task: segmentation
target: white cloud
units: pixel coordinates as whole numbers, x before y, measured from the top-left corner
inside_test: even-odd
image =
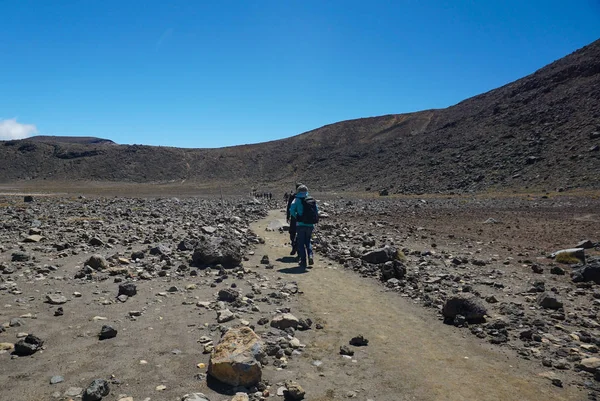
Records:
[[[22,124],[17,122],[15,117],[15,119],[10,119],[0,120],[0,140],[5,140],[22,139],[38,133],[37,127],[32,124]]]

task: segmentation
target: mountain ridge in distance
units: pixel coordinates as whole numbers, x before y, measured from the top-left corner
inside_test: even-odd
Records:
[[[320,191],[339,190],[357,191],[387,189],[392,193],[414,193],[463,192],[523,188],[546,190],[578,188],[600,188],[600,46],[599,40],[514,82],[462,101],[448,108],[357,119],[331,124],[288,138],[263,143],[212,149],[189,149],[135,145],[117,145],[107,139],[96,142],[30,139],[0,143],[0,182],[7,183],[31,180],[134,182],[167,182],[178,181],[208,185],[229,185],[286,187],[299,179]]]

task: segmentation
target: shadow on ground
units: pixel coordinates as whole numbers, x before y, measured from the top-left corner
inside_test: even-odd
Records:
[[[233,391],[233,387],[218,380],[210,375],[207,375],[206,380],[207,386],[212,390],[220,394],[225,395],[231,395],[235,394],[235,391]]]
[[[304,268],[306,267],[302,267],[296,266],[298,267],[278,269],[278,272],[286,274],[303,274],[308,272],[308,269]]]
[[[298,258],[293,256],[286,256],[284,257],[283,257],[276,259],[276,261],[284,263],[296,263],[298,262]]]

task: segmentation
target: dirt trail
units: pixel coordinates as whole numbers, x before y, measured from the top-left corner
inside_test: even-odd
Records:
[[[266,243],[258,248],[251,262],[267,253],[275,266],[274,274],[297,281],[302,294],[296,312],[324,324],[324,330],[315,330],[307,349],[305,364],[307,368],[297,377],[313,400],[343,399],[350,395],[344,391],[357,391],[356,399],[391,400],[582,400],[585,394],[573,386],[558,389],[538,374],[544,371],[539,365],[517,358],[508,350],[504,351],[476,338],[466,331],[442,324],[433,312],[413,304],[396,293],[386,292],[384,288],[370,279],[365,279],[317,256],[315,267],[310,270],[302,270],[290,259],[287,233],[264,231],[270,222],[283,218],[283,212],[273,210],[268,217],[253,224],[251,228],[265,239]],[[358,348],[355,356],[356,362],[345,360],[339,355],[339,346],[347,343],[350,338],[361,333],[369,340],[369,346]],[[309,368],[313,359],[322,360],[327,368],[319,372]]]

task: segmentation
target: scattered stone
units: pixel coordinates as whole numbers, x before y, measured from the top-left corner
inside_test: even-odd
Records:
[[[476,322],[484,320],[487,310],[477,298],[470,296],[457,295],[449,298],[443,306],[442,313],[447,322],[453,323],[456,316],[459,315],[464,316],[468,322]]]
[[[55,310],[54,315],[54,316],[59,317],[57,316],[62,316],[64,315],[64,311],[62,307],[59,307]]]
[[[167,255],[171,254],[171,249],[165,245],[163,244],[158,244],[158,245],[150,249],[150,254],[153,255]]]
[[[194,393],[190,394],[187,394],[182,397],[181,401],[210,401],[210,400],[207,396],[202,393]]]
[[[29,243],[37,243],[43,240],[44,238],[43,236],[39,235],[35,234],[37,235],[31,235],[25,238],[24,241],[24,242]]]
[[[261,260],[260,263],[263,264],[268,264],[270,263],[269,258],[269,256],[268,255],[264,255]]]
[[[589,357],[591,358],[586,358],[581,360],[579,364],[577,366],[581,369],[591,373],[595,373],[600,367],[600,358],[594,357]]]
[[[233,302],[237,300],[240,296],[240,292],[239,291],[232,288],[228,288],[224,289],[221,289],[218,293],[218,298],[220,301],[229,302]]]
[[[217,322],[220,323],[224,323],[235,319],[235,314],[228,309],[223,309],[225,310],[221,310],[217,311]]]
[[[575,248],[591,249],[594,248],[595,244],[591,241],[588,239],[584,240],[583,240],[577,244]]]
[[[537,264],[532,264],[531,267],[532,271],[537,274],[542,274],[544,271],[543,267]]]
[[[11,256],[11,260],[14,262],[25,262],[30,260],[31,259],[31,255],[25,252],[19,251],[15,251],[17,252],[13,252]]]
[[[550,272],[551,274],[558,275],[565,275],[565,270],[559,266],[552,266]]]
[[[12,351],[14,348],[14,344],[12,343],[10,343],[0,342],[0,351]]]
[[[81,395],[83,391],[83,389],[79,387],[70,387],[65,391],[64,396],[69,397],[77,397]]]
[[[83,394],[82,401],[99,401],[110,393],[110,389],[107,381],[100,379],[95,379],[87,388]]]
[[[352,350],[347,346],[346,345],[342,345],[341,347],[340,345],[340,354],[343,355],[353,356],[354,355],[354,351]]]
[[[247,327],[229,329],[221,339],[211,356],[208,368],[208,374],[222,382],[234,386],[241,386],[250,387],[259,383],[262,376],[261,362],[265,356],[263,343],[259,336],[255,334],[253,330]]]
[[[104,340],[116,337],[118,332],[118,331],[111,326],[107,325],[103,325],[100,332],[99,336],[99,340]]]
[[[367,346],[369,341],[369,340],[362,336],[363,335],[359,335],[357,336],[352,338],[349,342],[350,345],[357,346]]]
[[[123,283],[119,284],[118,295],[126,295],[127,297],[131,297],[136,295],[137,293],[137,288],[135,284],[130,282],[126,282],[128,283]]]
[[[100,271],[105,270],[109,268],[109,265],[106,259],[102,256],[98,254],[95,254],[90,257],[85,263],[85,265],[89,266],[95,270]]]
[[[50,294],[46,295],[46,302],[53,305],[59,305],[64,304],[68,301],[66,297],[62,295],[56,294]]]
[[[18,356],[28,356],[33,354],[42,348],[43,344],[43,341],[34,335],[29,334],[22,340],[18,341],[15,345],[14,354]]]
[[[297,382],[289,381],[285,383],[284,399],[287,400],[296,401],[303,400],[306,394],[303,388]]]
[[[249,401],[249,398],[248,394],[240,392],[239,392],[235,394],[235,396],[230,400],[233,401]]]
[[[280,315],[275,316],[271,321],[270,326],[282,330],[284,330],[291,327],[295,329],[298,327],[299,321],[295,316],[289,313],[285,313]]]
[[[103,246],[105,245],[103,241],[99,238],[98,237],[94,237],[90,239],[89,244],[92,246]]]
[[[563,303],[559,300],[557,296],[549,292],[545,292],[540,294],[537,298],[537,302],[542,308],[549,309],[553,309],[557,310],[563,307]]]
[[[368,263],[376,264],[380,264],[385,263],[389,261],[392,261],[397,258],[398,253],[396,248],[390,247],[391,246],[387,246],[382,248],[367,252],[361,256],[361,259]]]
[[[62,376],[56,375],[58,376],[52,376],[50,380],[50,384],[54,385],[59,383],[64,382],[64,377]]]
[[[587,264],[574,269],[571,275],[573,282],[588,282],[592,281],[596,283],[596,284],[600,284],[600,261],[596,260]]]

